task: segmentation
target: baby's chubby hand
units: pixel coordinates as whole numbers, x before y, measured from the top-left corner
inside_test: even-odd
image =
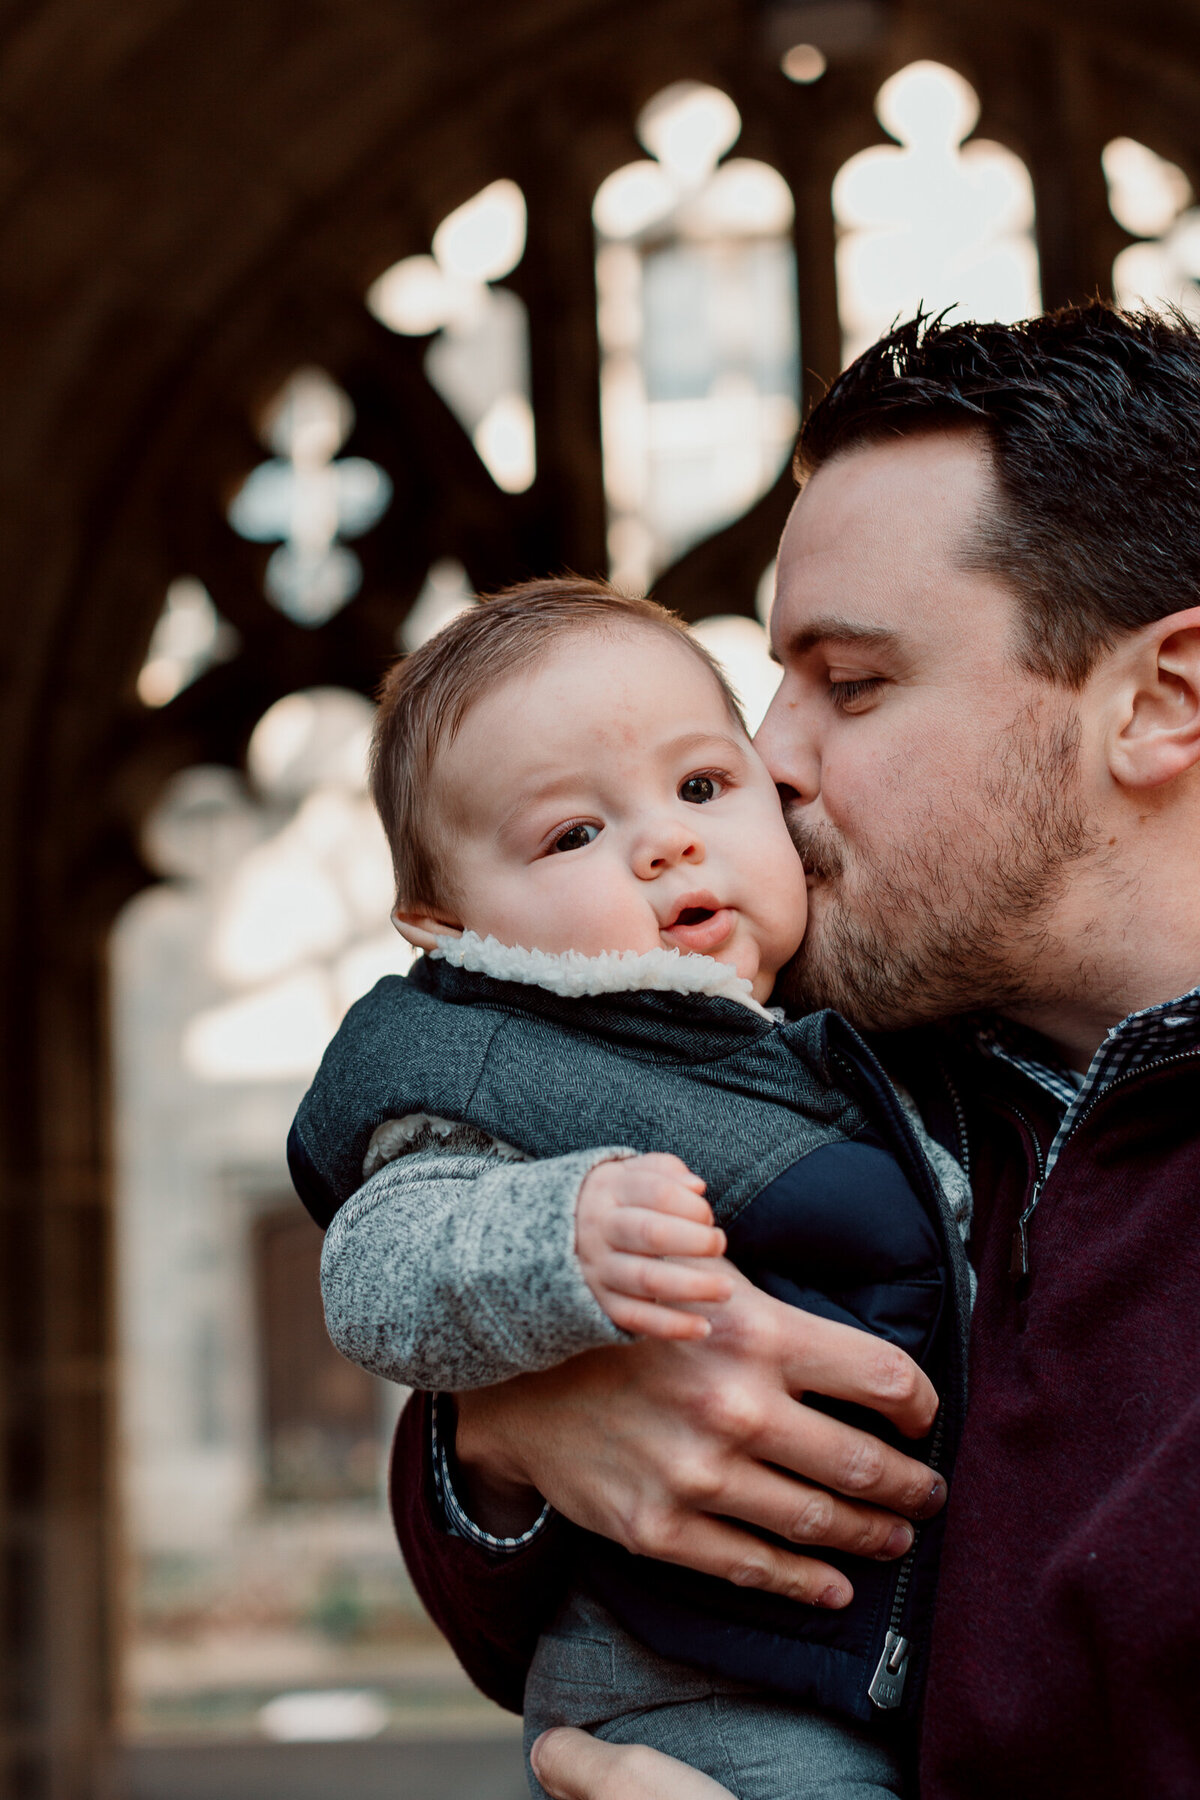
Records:
[[[598,1164],[583,1181],[576,1207],[576,1251],[588,1286],[607,1315],[621,1329],[644,1338],[697,1339],[707,1337],[712,1327],[702,1313],[680,1308],[718,1304],[729,1298],[734,1284],[722,1268],[697,1268],[667,1258],[720,1258],[726,1247],[725,1234],[713,1225],[712,1211],[704,1197],[705,1183],[671,1154],[650,1154]]]

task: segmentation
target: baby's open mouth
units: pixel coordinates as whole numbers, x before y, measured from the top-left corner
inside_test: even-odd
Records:
[[[694,953],[706,954],[716,949],[730,937],[735,927],[737,915],[733,909],[721,906],[711,895],[686,896],[671,919],[661,927],[663,936],[681,949]]]

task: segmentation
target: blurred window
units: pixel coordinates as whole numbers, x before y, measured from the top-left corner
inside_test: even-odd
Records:
[[[207,590],[199,580],[184,576],[170,583],[137,682],[138,696],[147,707],[165,706],[209,668],[236,655],[240,643],[237,632],[218,613]]]
[[[1105,148],[1102,159],[1112,215],[1130,235],[1141,240],[1120,251],[1113,264],[1113,293],[1119,306],[1131,308],[1178,306],[1189,318],[1200,323],[1200,214],[1190,182],[1182,169],[1135,140],[1125,137],[1112,140]]]
[[[327,1334],[318,1297],[322,1238],[291,1196],[280,1195],[280,1205],[257,1218],[254,1239],[262,1424],[266,1462],[267,1492],[272,1499],[323,1501],[374,1496],[377,1491],[380,1423],[379,1384],[336,1352]]]
[[[248,540],[278,543],[267,564],[264,583],[267,598],[296,623],[309,627],[320,626],[341,609],[361,586],[362,570],[358,557],[341,540],[361,535],[377,523],[390,504],[393,486],[382,468],[363,457],[337,457],[353,426],[355,412],[347,395],[319,368],[298,369],[271,404],[262,422],[262,437],[277,456],[252,470],[230,504],[229,519],[235,530]]]
[[[367,295],[368,308],[390,329],[409,336],[432,336],[425,358],[426,374],[472,439],[477,453],[497,485],[509,493],[528,489],[536,473],[535,434],[530,392],[528,312],[515,292],[493,285],[519,265],[526,242],[526,210],[522,190],[512,180],[497,180],[447,215],[433,235],[430,255],[409,256],[389,268],[372,285]]]
[[[912,315],[920,305],[933,314],[949,308],[957,318],[1012,322],[1040,311],[1039,267],[1033,235],[1034,201],[1029,173],[1020,158],[999,143],[969,138],[980,113],[975,90],[954,70],[927,60],[907,66],[884,83],[875,100],[878,119],[896,143],[865,148],[844,164],[833,186],[833,206],[838,229],[837,276],[845,361],[849,362],[899,319]]]
[[[464,610],[475,604],[477,599],[464,566],[455,558],[441,558],[431,566],[421,590],[396,632],[396,648],[401,651],[411,651],[418,648]]]
[[[122,1440],[128,1587],[123,1685],[129,1729],[137,1736],[326,1737],[505,1729],[501,1714],[474,1693],[418,1603],[398,1555],[384,1497],[390,1430],[404,1393],[343,1362],[325,1337],[317,1276],[322,1236],[291,1195],[283,1149],[292,1114],[344,1009],[383,974],[405,969],[410,952],[390,925],[391,859],[363,784],[372,706],[344,689],[289,694],[265,713],[250,739],[246,772],[199,766],[174,777],[144,829],[144,857],[163,879],[131,901],[115,928],[112,953],[117,1116],[117,1208]]]
[[[738,108],[723,91],[683,81],[664,90],[642,110],[636,129],[650,157],[618,168],[601,184],[594,201],[603,448],[611,577],[620,585],[639,592],[691,545],[740,515],[771,486],[789,459],[799,419],[799,337],[790,189],[777,171],[759,160],[726,157],[742,130]]]

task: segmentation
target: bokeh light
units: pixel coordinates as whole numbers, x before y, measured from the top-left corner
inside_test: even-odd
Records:
[[[1146,146],[1128,137],[1111,140],[1101,157],[1108,188],[1109,205],[1115,219],[1129,233],[1149,241],[1129,245],[1116,256],[1113,267],[1113,292],[1118,304],[1131,309],[1174,306],[1200,323],[1200,208],[1195,207],[1192,187],[1184,171]]]
[[[361,457],[335,458],[353,426],[354,410],[348,397],[321,368],[302,368],[293,375],[269,407],[262,424],[262,435],[278,455],[250,472],[229,505],[229,522],[244,539],[279,543],[267,564],[264,585],[267,597],[293,621],[307,627],[318,627],[339,611],[361,586],[362,570],[358,557],[339,540],[358,537],[377,523],[392,502],[392,481],[379,465]]]
[[[1032,234],[1034,208],[1032,185],[1025,164],[1005,146],[984,140],[964,142],[979,116],[978,96],[961,75],[937,63],[918,62],[898,72],[883,85],[876,100],[878,116],[897,144],[872,146],[851,158],[835,178],[832,201],[838,227],[837,274],[845,359],[849,361],[899,319],[911,315],[921,306],[934,313],[951,308],[954,317],[1014,321],[1040,310],[1039,264]]]
[[[162,707],[211,667],[236,655],[240,640],[235,629],[219,616],[208,591],[198,579],[184,576],[170,583],[137,682],[138,698],[148,707]]]
[[[526,203],[519,185],[502,178],[488,185],[445,217],[432,235],[432,255],[412,255],[391,266],[373,282],[366,295],[367,308],[389,329],[404,335],[434,337],[424,358],[427,377],[469,435],[482,463],[502,491],[525,492],[536,476],[536,435],[530,395],[528,314],[523,302],[511,291],[492,285],[513,271],[524,255],[527,227]]]
[[[820,79],[827,69],[827,60],[823,52],[815,45],[806,43],[797,43],[784,52],[780,64],[782,72],[792,81],[798,84],[809,85]]]

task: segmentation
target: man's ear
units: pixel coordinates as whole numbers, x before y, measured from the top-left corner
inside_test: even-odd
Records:
[[[449,936],[461,936],[464,928],[461,924],[447,917],[430,914],[419,909],[410,910],[397,906],[392,913],[392,922],[399,933],[417,949],[428,952],[436,949],[439,938]]]
[[[1160,786],[1200,764],[1200,606],[1155,621],[1122,647],[1127,656],[1125,677],[1122,681],[1122,717],[1110,747],[1110,769],[1117,782],[1126,787],[1148,789]]]

